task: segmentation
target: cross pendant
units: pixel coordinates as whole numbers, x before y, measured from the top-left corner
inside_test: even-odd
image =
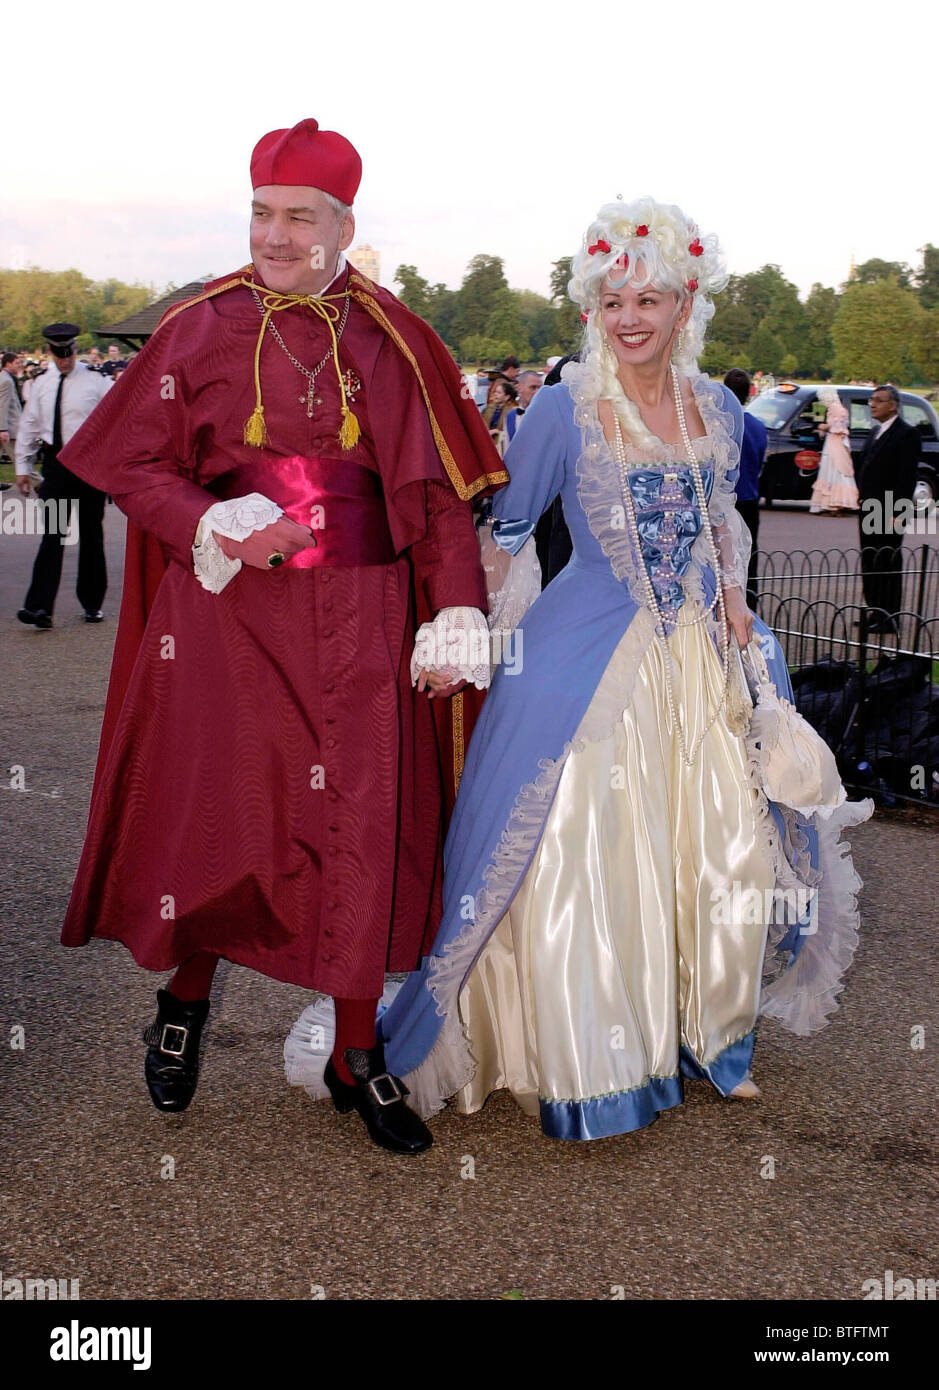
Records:
[[[306,414],[308,419],[312,419],[314,412],[314,406],[321,403],[321,398],[315,395],[315,383],[311,382],[310,386],[306,394],[298,398],[300,404],[306,404]]]

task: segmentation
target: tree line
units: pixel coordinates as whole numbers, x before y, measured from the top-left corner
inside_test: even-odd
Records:
[[[778,265],[769,264],[749,274],[731,276],[725,290],[715,298],[716,310],[701,363],[703,370],[721,375],[732,367],[817,379],[888,380],[908,385],[939,382],[939,248],[927,243],[918,267],[874,258],[857,267],[839,290],[816,283],[804,302]],[[441,283],[431,285],[412,265],[399,265],[394,276],[403,302],[431,324],[461,362],[491,364],[511,354],[530,362],[576,350],[581,338],[580,314],[567,297],[570,257],[552,263],[549,297],[509,287],[501,257],[479,254],[470,261],[459,290],[451,290]]]
[[[0,348],[35,352],[43,349],[42,327],[54,322],[76,323],[84,330],[78,340],[79,350],[86,350],[105,337],[103,329],[139,311],[159,297],[154,287],[140,284],[128,285],[116,279],[95,282],[74,268],[58,272],[30,267],[18,270],[0,269]]]
[[[927,243],[916,267],[874,258],[857,267],[839,290],[816,283],[804,301],[778,265],[769,264],[748,274],[731,276],[725,290],[715,298],[716,309],[701,362],[702,369],[716,375],[734,367],[816,379],[885,380],[907,385],[939,382],[939,248]],[[578,309],[567,297],[570,257],[552,263],[549,296],[509,287],[501,257],[482,254],[472,257],[458,290],[425,280],[414,265],[399,265],[394,278],[403,302],[431,324],[460,362],[494,364],[510,354],[530,363],[577,350],[582,328]],[[104,329],[157,299],[155,287],[110,279],[95,282],[75,269],[57,272],[33,268],[0,271],[0,348],[35,350],[41,346],[41,327],[53,321],[74,321],[84,329],[78,345],[84,350],[102,338]]]

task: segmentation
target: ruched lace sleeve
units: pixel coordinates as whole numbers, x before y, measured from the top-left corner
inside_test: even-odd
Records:
[[[486,522],[479,527],[481,558],[486,580],[489,614],[488,621],[490,631],[506,637],[513,632],[541,591],[541,569],[536,550],[532,526],[528,524],[527,537],[523,537],[520,547],[507,548],[502,542],[498,530],[500,523]],[[513,537],[517,539],[520,532],[515,532]]]
[[[696,399],[714,448],[715,475],[708,510],[721,568],[723,587],[746,589],[751,543],[750,533],[736,507],[735,489],[739,475],[740,450],[743,437],[743,412],[735,397],[726,388],[714,383],[706,383],[702,386],[700,377],[696,388]]]

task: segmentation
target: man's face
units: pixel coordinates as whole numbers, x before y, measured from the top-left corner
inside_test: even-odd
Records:
[[[112,343],[108,348],[108,356],[111,361],[116,361],[119,359],[120,351],[118,346]]]
[[[876,391],[872,395],[869,402],[870,412],[874,420],[879,423],[891,418],[897,411],[897,405],[886,392]]]
[[[515,366],[508,366],[504,368],[504,374],[509,380],[514,382],[519,373],[519,368]]]
[[[250,243],[252,259],[268,288],[282,294],[317,294],[335,277],[338,253],[348,248],[354,236],[355,223],[351,213],[339,220],[322,190],[304,186],[271,185],[256,188],[252,204]]]
[[[26,358],[25,353],[19,353],[16,357],[14,361],[11,365],[14,374],[19,375],[25,371]]]
[[[520,407],[527,410],[536,392],[540,389],[542,382],[537,376],[532,376],[523,378],[518,385]]]
[[[59,371],[63,375],[68,375],[74,368],[77,359],[73,350],[69,355],[64,357],[52,353],[52,359]]]

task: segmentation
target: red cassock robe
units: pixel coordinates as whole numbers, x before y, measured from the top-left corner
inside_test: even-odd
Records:
[[[122,940],[142,967],[167,971],[197,951],[208,951],[283,981],[346,998],[376,998],[386,972],[415,969],[439,922],[444,771],[430,704],[411,687],[409,667],[416,624],[447,606],[487,606],[469,498],[507,480],[472,403],[460,400],[459,373],[427,326],[358,274],[346,272],[329,292],[356,287],[338,350],[362,433],[351,451],[340,447],[340,391],[331,356],[317,376],[315,414],[306,414],[307,381],[267,332],[259,360],[269,444],[261,449],[243,444],[243,427],[256,402],[252,366],[262,316],[252,292],[232,277],[168,318],[61,455],[68,468],[111,495],[130,519],[125,594],[87,835],[61,939],[74,947],[94,936]],[[301,524],[310,525],[311,501],[328,517],[318,546],[270,572],[244,566],[218,595],[205,590],[194,575],[191,547],[198,522],[213,501],[255,491],[272,499]],[[329,329],[307,306],[291,306],[273,319],[292,356],[311,368],[330,353]]]

